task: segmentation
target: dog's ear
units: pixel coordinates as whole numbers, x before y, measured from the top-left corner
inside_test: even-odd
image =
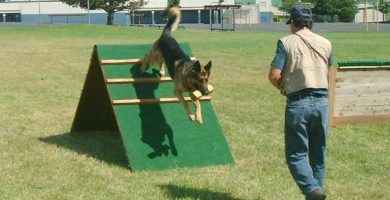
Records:
[[[201,71],[201,66],[199,61],[196,61],[194,64],[194,68],[195,72],[200,73]]]
[[[204,69],[207,71],[210,71],[212,65],[212,61],[210,60],[206,65],[205,67],[204,65]]]

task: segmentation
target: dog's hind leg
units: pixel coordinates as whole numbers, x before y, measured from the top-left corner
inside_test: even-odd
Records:
[[[143,57],[142,64],[140,70],[141,73],[145,73],[146,69],[149,64],[149,58],[150,60],[149,55],[150,54],[145,54],[144,59]]]
[[[165,65],[163,61],[160,65],[160,67],[161,67],[159,72],[162,78],[163,77],[165,76]]]
[[[192,112],[187,101],[185,100],[183,96],[183,92],[179,91],[180,90],[175,90],[175,94],[177,97],[182,103],[191,121],[195,121],[195,116]]]

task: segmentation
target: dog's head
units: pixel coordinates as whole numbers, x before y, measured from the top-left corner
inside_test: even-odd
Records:
[[[212,64],[212,63],[210,60],[205,66],[201,66],[199,62],[200,61],[194,61],[193,63],[193,67],[190,77],[191,75],[191,84],[195,90],[199,90],[202,94],[203,95],[208,95],[209,93],[207,85],[208,85],[208,80],[210,75],[210,71]]]

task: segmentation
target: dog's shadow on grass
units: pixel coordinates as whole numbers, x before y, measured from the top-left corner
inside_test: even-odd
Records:
[[[201,200],[243,200],[243,199],[232,197],[229,193],[217,192],[211,191],[207,189],[199,189],[182,186],[178,186],[173,184],[166,184],[158,186],[167,194],[168,198],[173,199],[180,199],[187,198]]]
[[[60,147],[64,148],[69,149],[79,154],[84,154],[105,162],[110,164],[114,164],[128,169],[128,164],[125,151],[123,145],[120,135],[116,132],[98,131],[92,132],[70,132],[58,135],[51,136],[38,138],[40,141]]]

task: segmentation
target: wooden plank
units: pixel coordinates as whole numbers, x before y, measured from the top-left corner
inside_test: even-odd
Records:
[[[328,96],[329,102],[329,125],[332,126],[333,126],[334,122],[334,114],[335,98],[336,76],[337,78],[337,68],[335,67],[331,67],[329,71],[329,98]]]
[[[335,99],[335,105],[340,106],[363,106],[368,105],[366,106],[373,105],[386,105],[390,104],[390,94],[386,95],[388,96],[379,96],[375,95],[371,96],[356,96],[352,95],[348,96],[337,96]]]
[[[388,74],[383,74],[379,76],[375,76],[357,77],[349,76],[351,77],[346,77],[340,78],[342,77],[337,77],[336,80],[337,86],[342,86],[357,85],[367,85],[367,84],[371,85],[390,84],[390,73]]]
[[[141,63],[142,61],[142,59],[111,59],[107,60],[102,60],[100,61],[101,65],[119,65],[130,64],[134,64]],[[191,60],[197,60],[196,57],[190,57]]]
[[[127,105],[142,104],[146,104],[165,103],[176,103],[181,101],[177,98],[158,98],[156,99],[131,99],[117,100],[113,100],[112,103],[114,105]],[[202,101],[209,100],[211,100],[211,97],[209,96],[203,96],[199,99]],[[187,101],[191,101],[191,98],[189,97],[185,97],[186,102]]]
[[[388,122],[390,122],[390,114],[383,114],[385,115],[366,116],[358,116],[340,117],[334,117],[334,122],[332,126],[335,126],[347,124],[368,123]]]
[[[386,84],[388,85],[366,85],[356,86],[352,85],[346,86],[336,86],[335,92],[337,97],[338,96],[360,96],[358,97],[365,96],[374,96],[372,95],[381,96],[389,96],[390,94],[390,84]]]
[[[378,94],[339,94],[335,97],[338,98],[353,98],[370,97],[385,98],[389,96],[390,96],[390,94],[389,93],[385,94],[387,93],[380,93]]]
[[[363,66],[339,68],[338,67],[337,72],[330,72],[329,100],[330,104],[330,116],[329,121],[331,126],[350,123],[375,122],[382,121],[390,121],[390,67]]]
[[[381,77],[389,77],[390,75],[390,69],[381,69],[371,70],[367,70],[361,69],[363,70],[338,70],[337,78],[365,78],[370,77],[374,78]]]
[[[386,69],[390,69],[390,66],[385,65],[383,66],[340,66],[339,69],[342,70],[375,70]]]
[[[101,60],[101,65],[115,65],[128,64],[132,64],[141,63],[142,61],[142,59],[113,59],[111,60]]]
[[[106,130],[115,131],[119,130],[119,126],[115,117],[115,113],[112,105],[110,96],[105,83],[104,82],[104,75],[102,69],[99,64],[98,55],[98,51],[96,47],[94,47],[91,58],[88,71],[85,79],[83,89],[82,89],[79,101],[72,125],[71,131],[97,131]]]
[[[110,79],[106,79],[106,83],[109,84],[116,84],[139,83],[148,83],[165,82],[171,82],[172,80],[172,78],[168,77],[163,77],[159,78],[126,78]]]
[[[370,116],[385,114],[389,114],[390,112],[390,104],[386,104],[388,105],[375,105],[355,106],[338,106],[336,105],[334,109],[334,115],[335,117],[340,116],[364,116],[364,115],[368,116],[372,115]]]

